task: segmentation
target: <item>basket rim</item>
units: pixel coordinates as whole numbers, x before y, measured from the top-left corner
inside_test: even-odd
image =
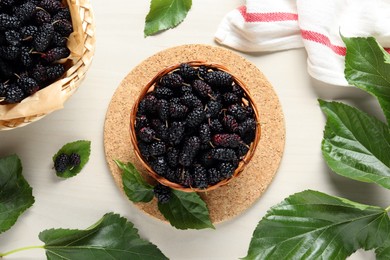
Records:
[[[145,168],[148,175],[158,182],[173,189],[185,192],[206,192],[214,190],[229,183],[233,179],[241,174],[244,169],[253,157],[261,137],[261,133],[260,116],[256,104],[251,96],[247,86],[243,81],[222,64],[214,62],[210,62],[199,60],[191,60],[167,66],[159,71],[149,82],[144,85],[133,105],[130,115],[130,139],[136,156],[144,168]],[[245,93],[245,95],[253,109],[257,124],[255,138],[251,144],[247,153],[240,161],[232,176],[206,188],[202,189],[194,187],[186,187],[176,183],[172,182],[156,173],[146,161],[143,157],[139,149],[136,135],[135,126],[136,114],[138,110],[138,104],[161,77],[178,69],[182,63],[186,63],[194,67],[198,67],[203,65],[213,69],[215,69],[229,73],[233,77],[233,81],[242,88]]]

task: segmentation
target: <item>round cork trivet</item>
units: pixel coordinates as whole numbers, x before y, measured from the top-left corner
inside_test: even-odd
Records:
[[[242,57],[227,49],[206,45],[195,44],[191,45],[184,45],[164,50],[148,58],[132,70],[120,84],[113,96],[107,111],[104,129],[104,143],[106,159],[111,172],[118,187],[123,191],[121,172],[113,160],[119,160],[123,162],[132,162],[139,171],[150,181],[145,170],[135,155],[130,139],[129,127],[131,110],[134,102],[142,89],[159,71],[168,66],[175,64],[193,60],[200,60],[208,62],[220,63],[225,66],[236,76],[246,83],[251,95],[256,103],[260,117],[261,137],[253,158],[241,174],[226,185],[215,190],[200,194],[206,203],[210,212],[211,221],[215,224],[232,218],[242,213],[247,209],[259,198],[269,185],[277,171],[283,154],[285,141],[285,129],[283,112],[277,96],[271,85],[257,67]],[[146,213],[161,220],[165,220],[157,206],[156,199],[149,203],[134,203],[137,207]]]

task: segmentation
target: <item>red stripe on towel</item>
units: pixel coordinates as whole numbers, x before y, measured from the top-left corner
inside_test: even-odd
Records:
[[[333,50],[336,54],[343,56],[345,56],[346,52],[346,48],[345,47],[332,44],[330,40],[327,36],[320,33],[314,32],[313,31],[301,30],[301,34],[303,39],[319,43],[328,47]]]
[[[238,8],[238,10],[241,14],[246,22],[265,22],[286,21],[294,21],[298,20],[298,14],[294,13],[279,12],[265,13],[248,13],[247,10],[246,6],[242,6]]]
[[[345,56],[346,54],[346,47],[332,44],[330,40],[327,36],[320,33],[314,32],[313,31],[301,30],[301,34],[303,39],[319,43],[330,48],[334,52],[339,55],[341,56]],[[383,48],[386,52],[390,53],[390,48]]]

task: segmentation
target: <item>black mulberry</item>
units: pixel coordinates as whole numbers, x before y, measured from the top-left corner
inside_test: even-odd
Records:
[[[170,188],[159,183],[159,184],[156,185],[153,190],[154,194],[154,195],[157,199],[159,203],[163,204],[168,203],[171,197],[171,190]]]
[[[232,76],[228,73],[221,71],[214,71],[207,73],[204,77],[204,79],[207,83],[216,87],[229,87],[232,85],[233,81],[233,80]]]
[[[148,127],[144,127],[143,129],[142,127],[138,133],[139,138],[143,141],[146,142],[152,142],[155,138],[155,131],[152,129]]]
[[[234,174],[235,168],[233,164],[226,162],[221,162],[218,168],[220,173],[223,178],[229,178]]]
[[[189,113],[186,119],[187,126],[190,127],[195,127],[200,125],[204,119],[205,117],[205,113],[203,109],[204,108],[198,107],[200,108],[195,108],[194,110]]]
[[[21,24],[20,20],[17,18],[4,13],[0,13],[0,30],[16,29],[20,28]]]
[[[79,166],[81,162],[81,156],[77,153],[71,153],[69,157],[69,166],[72,168]]]
[[[230,148],[216,148],[211,150],[211,154],[212,158],[217,160],[224,161],[232,161],[237,160],[237,156],[234,150]]]
[[[69,156],[67,154],[61,153],[55,158],[54,167],[56,171],[56,172],[61,173],[65,172],[67,169],[69,165]]]
[[[192,86],[198,96],[202,98],[209,98],[213,96],[213,94],[214,94],[212,89],[208,84],[201,80],[194,80],[194,83],[193,81]]]
[[[198,188],[203,189],[207,188],[208,184],[207,177],[207,172],[206,168],[200,165],[194,165],[193,168],[193,186]]]
[[[183,139],[185,132],[185,124],[182,122],[173,122],[171,126],[169,128],[169,135],[168,139],[170,144],[175,146],[179,144]]]
[[[38,29],[38,33],[36,35],[33,40],[33,45],[35,49],[39,52],[44,52],[49,46],[53,37],[54,32],[54,28],[52,24],[48,23],[45,24],[44,24]]]
[[[196,78],[197,77],[197,73],[196,69],[191,66],[190,65],[186,63],[182,63],[179,68],[179,72],[183,79],[187,81],[190,81]]]
[[[169,116],[169,103],[165,99],[161,99],[160,101],[159,99],[157,103],[158,107],[158,114],[160,119],[164,121],[168,120]]]
[[[175,73],[171,73],[163,76],[160,80],[161,85],[164,86],[174,89],[177,88],[179,88],[184,82],[183,78],[179,75]]]
[[[158,141],[160,142],[155,142],[150,145],[149,150],[149,154],[152,156],[157,156],[164,155],[166,151],[166,144],[164,142]]]
[[[68,57],[70,54],[70,50],[66,47],[56,47],[49,50],[41,55],[42,59],[46,61],[47,63],[51,63],[58,60]]]

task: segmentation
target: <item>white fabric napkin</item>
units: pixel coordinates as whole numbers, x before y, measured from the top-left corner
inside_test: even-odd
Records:
[[[363,37],[374,36],[386,50],[390,52],[390,17],[390,0],[257,0],[247,0],[246,4],[227,14],[220,24],[215,35],[216,42],[244,52],[255,52],[276,51],[304,47],[308,54],[308,71],[311,76],[317,79],[330,84],[347,86],[348,84],[344,77],[344,61],[346,49],[339,33],[347,37]]]

